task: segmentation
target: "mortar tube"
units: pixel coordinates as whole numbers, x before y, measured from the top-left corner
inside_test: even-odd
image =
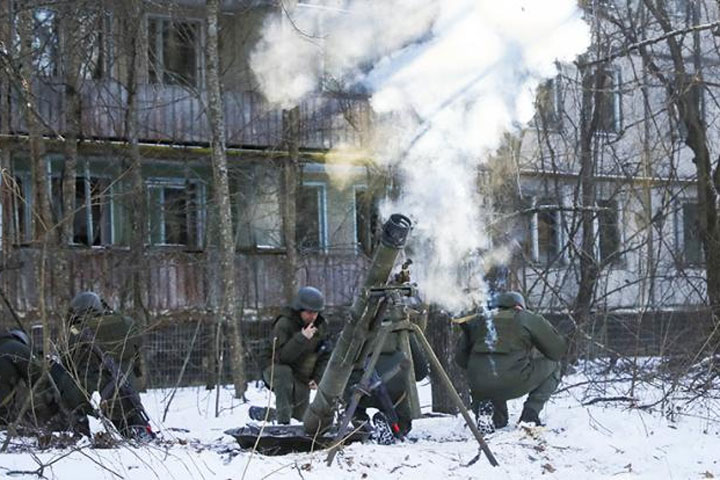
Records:
[[[315,435],[329,426],[332,422],[334,409],[345,388],[361,350],[369,335],[370,322],[378,315],[378,307],[383,297],[369,295],[371,287],[385,285],[400,252],[404,247],[412,225],[411,220],[400,214],[394,214],[384,223],[382,236],[367,273],[363,287],[351,306],[347,321],[336,344],[317,389],[316,395],[303,416],[304,429],[308,434]]]

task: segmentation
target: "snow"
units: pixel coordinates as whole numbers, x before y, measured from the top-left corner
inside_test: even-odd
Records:
[[[86,439],[71,448],[36,449],[32,438],[13,439],[9,453],[0,454],[0,478],[39,478],[33,474],[8,474],[13,471],[35,471],[40,463],[51,464],[42,473],[46,478],[99,479],[123,478],[134,479],[255,479],[270,478],[313,479],[437,478],[450,479],[501,478],[526,480],[543,476],[556,479],[679,479],[720,478],[720,425],[715,384],[698,400],[682,390],[662,402],[670,382],[642,383],[629,395],[630,382],[617,375],[603,376],[594,373],[591,384],[582,373],[565,377],[558,394],[552,398],[541,416],[549,423],[547,427],[532,428],[515,425],[522,406],[522,399],[509,402],[510,426],[488,436],[488,445],[501,465],[493,468],[484,457],[468,466],[477,453],[477,444],[460,416],[441,416],[416,420],[408,441],[396,445],[356,444],[345,447],[331,467],[325,465],[326,451],[271,457],[241,451],[233,438],[224,434],[224,430],[246,424],[248,405],[268,405],[273,396],[265,389],[250,383],[246,403],[233,398],[231,387],[221,388],[219,401],[220,415],[215,417],[215,392],[201,387],[189,387],[177,390],[165,422],[161,421],[170,390],[153,390],[143,395],[144,403],[162,437],[150,445],[124,445],[107,449],[92,448]],[[430,384],[419,383],[421,403],[429,412]],[[635,400],[596,401],[598,399],[631,395]]]

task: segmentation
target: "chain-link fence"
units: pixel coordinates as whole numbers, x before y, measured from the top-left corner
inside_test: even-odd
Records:
[[[672,355],[682,353],[696,353],[706,339],[712,324],[708,312],[657,312],[652,314],[618,314],[596,317],[591,325],[586,325],[578,336],[569,315],[545,315],[565,334],[576,342],[577,353],[586,358],[620,355]],[[178,385],[214,385],[218,380],[216,345],[218,341],[216,324],[210,315],[200,315],[179,321],[165,320],[149,329],[145,336],[143,351],[147,376],[146,387],[164,387]],[[270,358],[271,334],[274,315],[269,313],[241,321],[247,381],[259,379]],[[448,321],[445,325],[429,325],[427,333],[438,354],[449,361],[453,346],[452,336],[438,334],[439,330],[451,329]],[[343,325],[347,309],[335,309],[326,313],[332,338],[336,338]],[[223,331],[221,337],[223,343],[221,381],[229,383],[231,367],[227,333]],[[18,326],[7,315],[0,318],[0,328],[4,331]],[[35,345],[41,345],[42,331],[38,328],[30,328]],[[55,339],[58,332],[51,332]]]

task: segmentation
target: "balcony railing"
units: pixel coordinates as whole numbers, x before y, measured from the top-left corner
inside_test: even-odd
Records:
[[[140,142],[192,145],[207,145],[210,139],[205,93],[176,86],[146,84],[140,86],[137,96],[139,128],[138,136]],[[370,109],[367,100],[362,98],[340,98],[336,96],[318,94],[305,99],[299,104],[300,116],[299,144],[301,148],[326,150],[341,145],[359,146],[369,126]],[[282,144],[284,128],[282,110],[267,103],[258,93],[249,91],[227,91],[223,96],[227,142],[233,147],[279,148]],[[114,81],[85,81],[80,91],[81,113],[80,135],[84,138],[111,140],[127,140],[125,118],[127,111],[128,92],[123,85]],[[63,135],[66,131],[68,112],[65,84],[47,79],[36,79],[33,87],[42,133],[49,136]],[[0,115],[0,124],[5,134],[27,134],[26,97],[16,89],[11,89],[9,111]]]

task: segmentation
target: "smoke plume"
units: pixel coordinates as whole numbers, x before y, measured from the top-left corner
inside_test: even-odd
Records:
[[[399,194],[384,203],[382,213],[402,212],[416,222],[409,248],[414,260],[414,273],[427,300],[457,311],[481,302],[488,293],[481,274],[488,261],[491,246],[485,227],[492,213],[479,192],[480,169],[486,157],[499,146],[503,133],[524,126],[534,114],[534,93],[539,83],[557,72],[556,62],[570,62],[589,45],[589,28],[582,20],[575,0],[435,0],[331,1],[303,2],[266,22],[263,37],[251,57],[251,65],[267,99],[284,106],[293,105],[316,88],[322,77],[332,78],[344,85],[361,85],[371,96],[371,104],[378,117],[372,154],[376,161],[390,170],[399,186]]]

